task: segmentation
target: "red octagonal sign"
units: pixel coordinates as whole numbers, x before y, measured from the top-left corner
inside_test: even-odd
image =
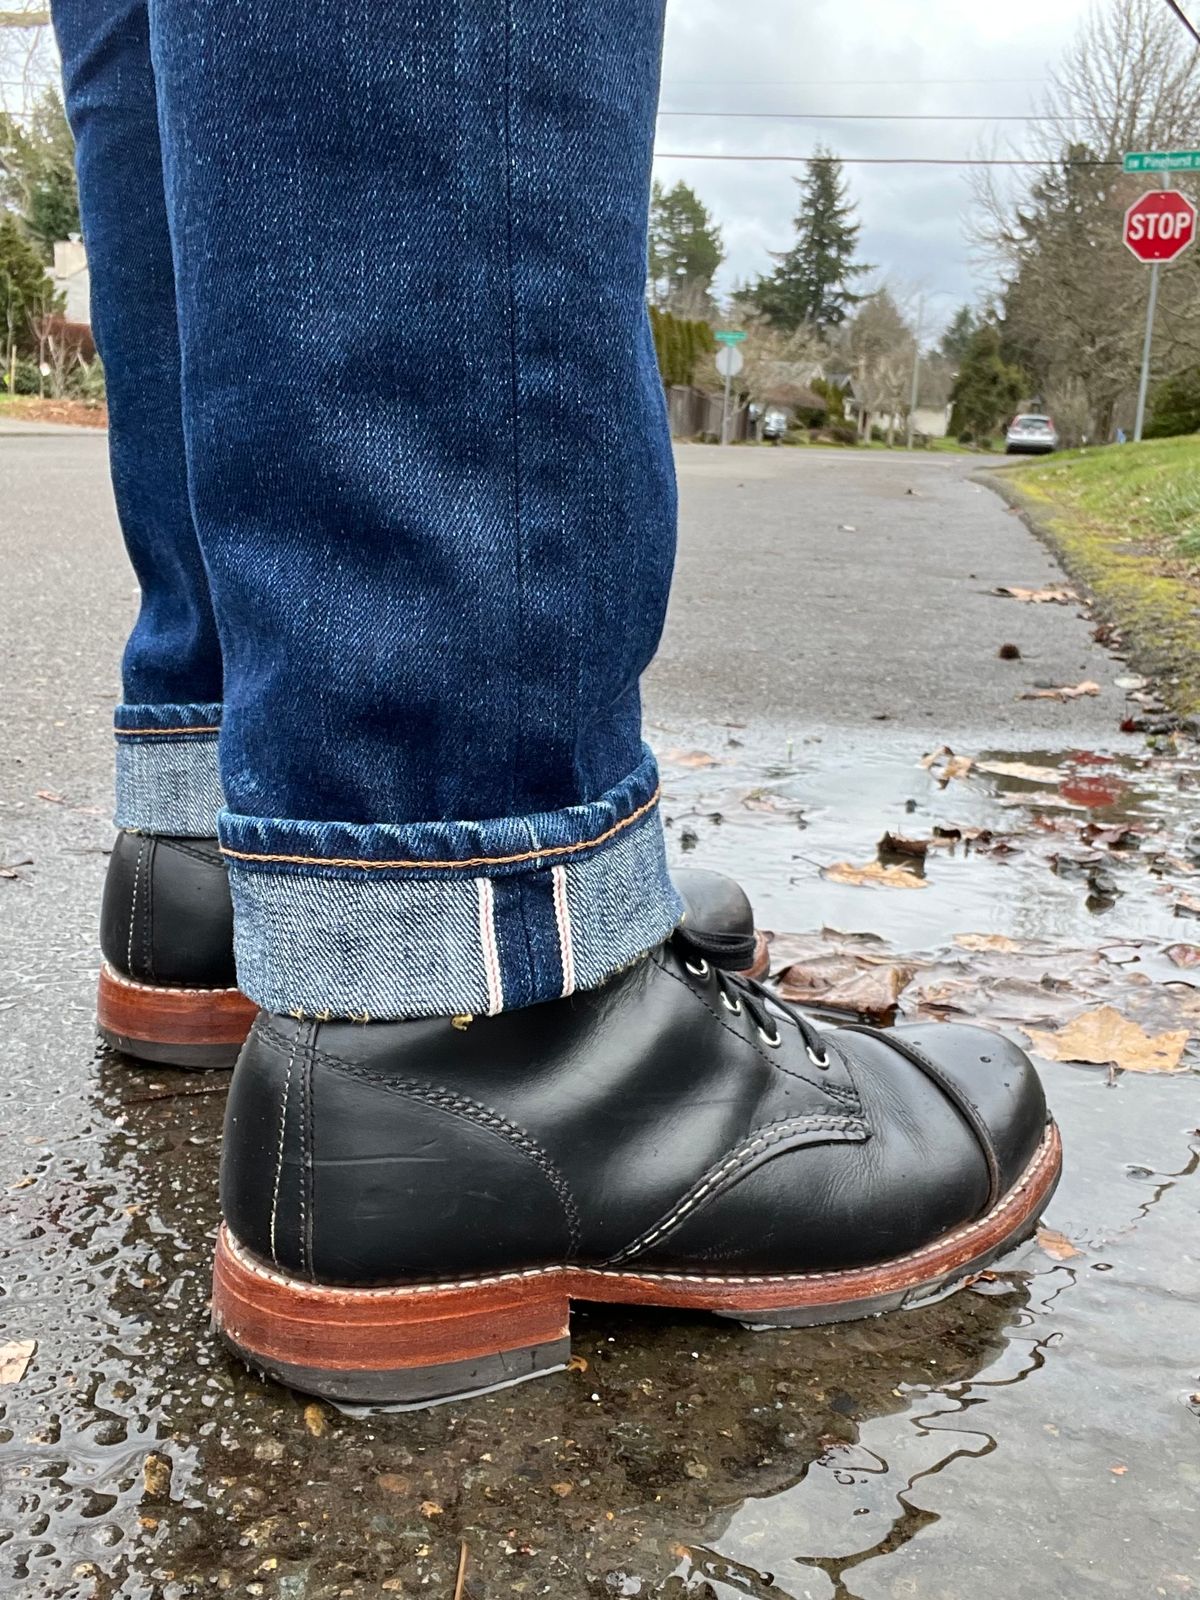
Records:
[[[1143,195],[1127,210],[1125,221],[1124,242],[1138,259],[1147,263],[1171,262],[1192,243],[1196,233],[1197,208],[1185,195],[1169,190],[1154,190]]]

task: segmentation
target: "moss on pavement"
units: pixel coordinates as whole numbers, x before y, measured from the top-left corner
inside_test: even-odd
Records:
[[[1158,679],[1162,694],[1182,716],[1200,717],[1200,435],[1065,453],[1036,464],[992,469],[986,479],[1025,513],[1034,529],[1053,548],[1071,578],[1089,591],[1100,616],[1120,629],[1135,666]]]

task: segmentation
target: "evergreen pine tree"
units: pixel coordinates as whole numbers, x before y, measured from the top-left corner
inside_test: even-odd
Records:
[[[796,241],[788,251],[773,253],[777,264],[773,273],[757,281],[750,296],[771,325],[790,333],[805,324],[822,333],[841,324],[863,297],[853,292],[852,283],[871,268],[854,260],[860,229],[840,163],[825,148],[818,146],[800,183],[802,199],[795,221]]]

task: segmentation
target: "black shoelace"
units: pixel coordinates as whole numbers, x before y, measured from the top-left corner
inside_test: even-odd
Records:
[[[755,937],[701,931],[681,926],[673,933],[671,942],[687,972],[696,979],[715,977],[721,1002],[733,1015],[745,1013],[755,1025],[764,1043],[775,1049],[783,1042],[779,1024],[784,1020],[798,1028],[810,1060],[822,1070],[831,1064],[823,1035],[798,1007],[770,992],[760,983],[741,974],[737,969],[747,967],[754,958]]]

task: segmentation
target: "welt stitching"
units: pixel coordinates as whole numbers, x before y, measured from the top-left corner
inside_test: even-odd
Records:
[[[843,1089],[835,1084],[821,1082],[785,1066],[768,1056],[754,1040],[747,1038],[725,1022],[713,1006],[689,984],[660,961],[651,951],[648,958],[665,974],[681,985],[694,998],[707,1009],[718,1023],[722,1027],[741,1043],[749,1045],[769,1067],[806,1083],[820,1092],[848,1106],[861,1110],[861,1100],[855,1091]]]
[[[606,1262],[607,1266],[626,1260],[652,1245],[675,1227],[710,1194],[723,1187],[725,1180],[750,1163],[755,1155],[797,1134],[808,1131],[859,1132],[865,1134],[869,1131],[860,1119],[841,1116],[825,1116],[817,1114],[799,1118],[791,1118],[767,1125],[734,1151],[721,1166],[705,1175],[665,1218]]]
[[[246,852],[221,844],[220,853],[227,858],[243,861],[305,865],[320,867],[381,870],[388,869],[418,869],[445,870],[507,865],[545,858],[576,854],[602,844],[642,818],[659,803],[661,789],[657,786],[650,798],[627,816],[593,838],[568,845],[542,847],[538,849],[502,856],[469,858],[453,860],[433,860],[334,858],[287,854]]]
[[[309,1062],[318,1061],[342,1075],[373,1084],[391,1093],[418,1100],[482,1126],[497,1134],[535,1163],[559,1196],[567,1220],[572,1253],[579,1248],[581,1225],[578,1209],[570,1188],[561,1172],[546,1152],[526,1131],[486,1106],[469,1098],[408,1080],[395,1080],[316,1048],[310,1044],[308,1050]],[[288,1048],[286,1040],[267,1025],[262,1025],[257,1035],[280,1050]]]

